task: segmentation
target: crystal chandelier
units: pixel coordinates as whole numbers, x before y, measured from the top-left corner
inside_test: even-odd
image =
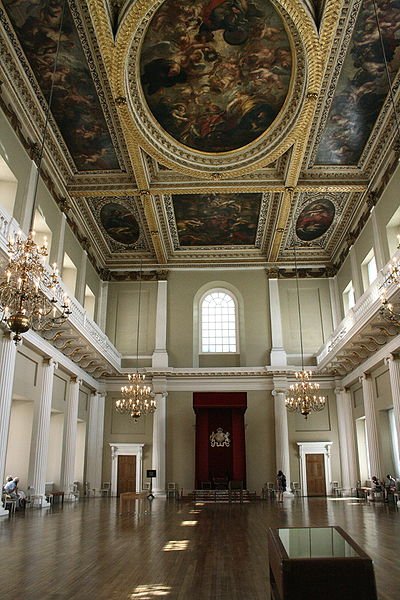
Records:
[[[13,341],[17,344],[22,341],[21,335],[31,329],[38,331],[48,330],[64,323],[71,313],[70,301],[65,294],[61,300],[57,297],[59,278],[56,264],[51,269],[44,263],[48,253],[46,240],[42,246],[35,244],[33,226],[38,185],[53,94],[56,69],[59,54],[65,5],[65,0],[61,17],[50,92],[46,112],[43,134],[39,154],[29,233],[27,237],[20,232],[9,238],[8,245],[9,264],[6,270],[0,278],[0,320],[13,334]]]
[[[136,355],[136,371],[132,374],[128,374],[128,378],[130,385],[121,387],[121,392],[122,398],[116,400],[115,405],[116,411],[121,414],[126,414],[133,418],[135,421],[143,415],[152,414],[156,409],[156,400],[151,385],[145,384],[145,374],[139,372],[139,341],[140,321],[141,299],[142,275],[142,262],[140,263],[139,292],[137,324]]]
[[[129,414],[132,418],[136,420],[143,414],[152,414],[156,408],[156,401],[151,386],[145,384],[145,375],[136,371],[135,373],[127,375],[130,382],[130,386],[123,386],[121,389],[122,398],[117,400],[115,404],[117,412],[124,414]]]
[[[379,311],[382,317],[389,322],[398,326],[400,326],[400,310],[396,309],[393,304],[389,302],[385,294],[385,290],[381,297],[381,306]],[[384,280],[380,288],[384,290],[394,285],[400,288],[400,264],[395,260],[389,267],[389,271]],[[398,250],[400,247],[399,243]]]
[[[289,412],[297,412],[303,415],[307,419],[311,411],[320,411],[324,409],[326,404],[326,397],[319,394],[320,384],[311,381],[312,376],[312,372],[304,369],[304,356],[301,313],[297,261],[296,247],[294,244],[294,252],[296,279],[297,301],[299,321],[300,339],[301,355],[302,367],[301,371],[295,372],[296,382],[290,385],[285,401],[285,406]]]
[[[320,384],[310,381],[312,375],[311,371],[302,370],[302,371],[294,373],[297,381],[289,386],[289,393],[285,400],[286,409],[291,412],[298,412],[307,418],[311,411],[320,411],[324,409],[326,404],[326,397],[319,395]]]

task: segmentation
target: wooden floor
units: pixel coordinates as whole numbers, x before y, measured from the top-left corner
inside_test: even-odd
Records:
[[[118,515],[118,500],[107,498],[92,498],[47,509],[31,509],[0,519],[0,587],[3,597],[30,600],[86,599],[91,600],[262,600],[269,599],[269,576],[266,533],[268,527],[340,525],[373,558],[379,600],[398,600],[400,592],[400,512],[385,504],[367,504],[347,499],[289,499],[280,504],[270,501],[259,501],[248,504],[197,504],[160,499],[136,501],[132,508],[136,513]]]

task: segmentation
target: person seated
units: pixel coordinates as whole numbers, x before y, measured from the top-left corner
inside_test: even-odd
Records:
[[[380,494],[384,491],[384,486],[382,482],[375,476],[372,477],[371,486],[371,500],[375,500],[375,495]]]
[[[2,491],[6,494],[5,487],[9,482],[13,481],[14,478],[12,476],[8,476],[5,483],[2,487]]]
[[[389,495],[391,495],[395,494],[397,490],[397,486],[396,479],[392,476],[389,474],[385,477],[387,477],[387,482],[385,485],[385,501],[388,502],[389,500]]]
[[[17,498],[18,502],[17,506],[20,508],[24,508],[26,495],[23,491],[18,489],[19,477],[15,477],[7,482],[4,487],[4,492],[11,498]]]
[[[18,497],[17,493],[18,491],[17,487],[18,485],[19,479],[20,478],[17,477],[13,478],[9,478],[4,486],[4,492],[9,496],[12,498],[16,498]]]

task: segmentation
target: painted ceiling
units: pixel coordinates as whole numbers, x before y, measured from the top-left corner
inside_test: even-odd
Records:
[[[140,263],[153,270],[171,267],[256,265],[283,268],[293,264],[294,246],[299,264],[324,274],[337,270],[364,224],[372,205],[376,202],[396,164],[396,127],[393,104],[397,99],[400,53],[400,6],[398,0],[231,0],[145,0],[139,3],[131,0],[67,0],[63,12],[64,0],[0,0],[0,104],[26,149],[33,157],[45,126],[45,107],[51,102],[43,174],[73,230],[101,276],[120,279],[138,269]],[[55,190],[50,183],[54,175],[60,183]]]

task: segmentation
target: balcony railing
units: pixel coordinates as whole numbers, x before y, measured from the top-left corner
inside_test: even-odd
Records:
[[[68,321],[71,327],[76,330],[76,334],[80,337],[95,350],[101,353],[106,361],[117,371],[121,371],[121,355],[113,345],[105,334],[95,322],[89,318],[85,310],[75,298],[71,298],[71,307],[72,313]],[[7,255],[7,245],[8,239],[13,238],[15,234],[21,231],[19,225],[15,219],[10,217],[4,210],[0,208],[0,249],[3,256]],[[55,292],[57,299],[62,303],[64,296],[68,293],[64,285],[61,280]]]
[[[332,353],[336,351],[339,346],[343,344],[367,323],[372,318],[377,315],[381,306],[381,299],[383,292],[382,285],[389,271],[391,260],[378,275],[378,276],[356,303],[347,313],[345,317],[331,335],[327,341],[317,354],[317,364],[319,365]],[[390,300],[399,288],[393,284],[385,289],[385,295]],[[398,261],[400,258],[400,249],[392,258]]]

